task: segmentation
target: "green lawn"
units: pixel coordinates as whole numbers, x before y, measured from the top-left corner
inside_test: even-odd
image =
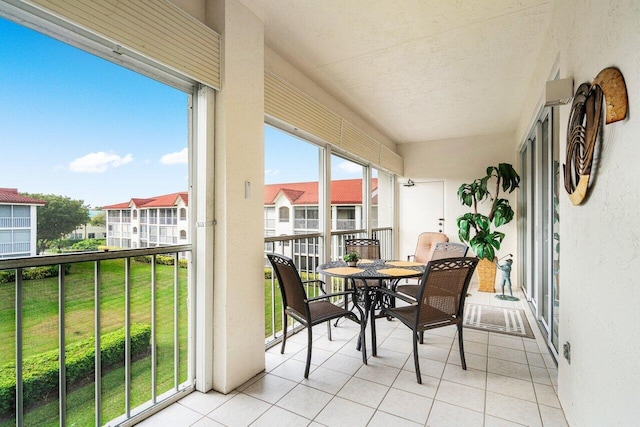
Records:
[[[24,358],[58,347],[58,278],[24,281],[23,304]],[[70,274],[65,277],[65,331],[67,344],[94,335],[94,263],[73,264]],[[174,325],[173,266],[156,265],[157,390],[158,394],[168,390],[173,386],[173,331]],[[124,260],[101,261],[101,329],[106,333],[122,327],[124,323],[125,304],[124,295]],[[131,322],[151,324],[151,265],[131,261]],[[2,284],[0,288],[0,365],[15,361],[15,314],[14,309],[15,293],[13,284]],[[124,367],[103,374],[102,391],[102,423],[124,413]],[[94,382],[90,383],[68,393],[67,410],[68,425],[86,425],[92,423],[94,408]],[[187,269],[179,269],[179,345],[180,349],[179,378],[181,383],[187,379]],[[146,357],[132,364],[131,408],[151,399],[151,357]],[[58,425],[58,400],[27,412],[25,416],[25,425]],[[8,420],[0,425],[13,425],[13,420]]]

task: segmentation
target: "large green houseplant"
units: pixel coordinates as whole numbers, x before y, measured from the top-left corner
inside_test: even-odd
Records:
[[[510,222],[514,216],[514,212],[508,200],[500,197],[500,193],[511,193],[519,186],[520,178],[511,164],[501,163],[497,166],[489,166],[486,170],[486,176],[460,186],[457,193],[459,199],[464,206],[472,207],[473,211],[465,214],[457,218],[458,233],[460,240],[468,244],[478,257],[482,260],[487,260],[484,265],[490,264],[492,271],[492,278],[487,279],[495,281],[495,253],[499,250],[505,234],[495,230],[499,227]],[[487,215],[478,212],[479,204],[484,204],[485,200],[489,202],[490,207]],[[494,292],[494,283],[480,283],[480,290]]]

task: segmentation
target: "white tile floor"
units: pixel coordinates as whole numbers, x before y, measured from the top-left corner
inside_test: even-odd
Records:
[[[308,380],[303,378],[306,353],[306,333],[297,334],[288,340],[285,355],[280,355],[280,346],[265,352],[266,371],[227,395],[211,392],[206,394],[195,392],[143,422],[139,426],[394,426],[568,426],[557,395],[557,369],[534,322],[528,317],[537,339],[529,339],[465,329],[465,351],[468,370],[461,369],[455,327],[437,329],[425,334],[425,344],[419,348],[422,385],[416,383],[409,329],[397,321],[377,320],[378,357],[369,357],[367,366],[362,365],[361,354],[354,349],[358,326],[347,320],[332,330],[333,341],[328,341],[324,324],[314,329],[312,369]],[[522,302],[505,302],[496,299],[494,294],[476,292],[474,287],[468,301],[479,304],[521,307]]]

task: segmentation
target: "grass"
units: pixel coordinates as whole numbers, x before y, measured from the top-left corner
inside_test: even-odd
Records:
[[[24,281],[23,300],[23,355],[27,357],[58,347],[58,278]],[[172,388],[174,379],[173,344],[174,313],[173,280],[174,266],[156,265],[157,393],[157,395]],[[94,263],[73,264],[70,274],[65,277],[65,331],[67,344],[94,335]],[[124,260],[101,261],[101,330],[106,333],[123,326],[125,313],[124,284]],[[131,261],[130,290],[131,321],[151,324],[151,265]],[[13,284],[0,285],[0,365],[15,361],[15,292]],[[124,367],[102,374],[102,419],[103,423],[124,413]],[[94,403],[94,383],[91,382],[67,394],[67,425],[85,425],[93,423]],[[179,269],[179,382],[187,380],[187,269]],[[132,364],[131,408],[141,404],[151,399],[151,357],[146,357]],[[25,425],[58,425],[58,400],[28,411],[25,415]],[[0,425],[14,425],[15,420],[8,420]]]

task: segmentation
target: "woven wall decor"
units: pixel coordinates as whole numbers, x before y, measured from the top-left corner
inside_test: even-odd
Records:
[[[606,105],[606,125],[626,118],[628,101],[626,87],[623,76],[617,68],[610,67],[604,69],[597,75],[592,84],[584,83],[577,88],[569,117],[567,133],[566,162],[564,166],[564,174],[565,188],[572,203],[577,206],[584,201],[588,191],[593,158],[601,122],[603,95]]]

